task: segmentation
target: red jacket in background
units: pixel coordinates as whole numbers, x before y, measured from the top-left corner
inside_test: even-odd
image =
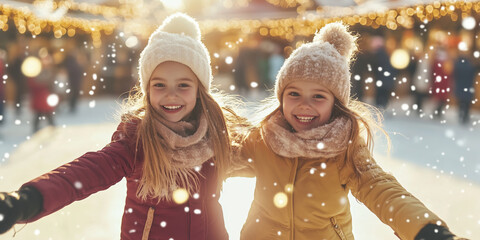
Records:
[[[49,88],[45,83],[38,81],[34,78],[28,78],[28,86],[30,91],[31,99],[31,106],[32,110],[36,112],[49,113],[53,112],[55,108],[54,106],[50,106],[47,102],[47,99],[51,93],[50,89]]]
[[[435,98],[442,101],[445,101],[449,98],[451,82],[449,75],[445,69],[445,61],[439,60],[434,60],[434,62],[432,68],[432,93]]]
[[[118,182],[125,176],[127,183],[127,194],[122,221],[121,234],[121,240],[141,240],[145,229],[147,229],[148,239],[160,240],[167,240],[172,238],[176,240],[224,240],[229,238],[225,228],[222,209],[218,201],[220,195],[217,188],[216,172],[211,160],[204,163],[199,175],[200,183],[199,197],[197,199],[190,197],[186,203],[179,205],[173,202],[161,201],[157,204],[157,199],[149,199],[143,203],[136,195],[142,173],[143,157],[143,152],[141,148],[135,150],[138,122],[134,123],[121,123],[113,135],[110,143],[100,151],[87,153],[75,160],[37,178],[23,185],[26,186],[33,186],[41,192],[44,198],[43,209],[31,222],[56,211],[75,201],[83,199],[98,191],[104,190]],[[138,156],[135,162],[135,152]]]

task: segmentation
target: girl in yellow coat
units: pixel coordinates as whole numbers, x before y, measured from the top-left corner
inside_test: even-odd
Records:
[[[241,239],[303,239],[354,239],[352,232],[352,221],[348,196],[349,191],[375,214],[381,221],[390,226],[400,239],[455,239],[444,222],[401,186],[394,177],[384,172],[372,157],[373,139],[373,129],[378,126],[371,113],[373,108],[350,98],[350,76],[349,63],[356,48],[355,39],[342,23],[331,23],[321,29],[312,42],[304,44],[293,52],[285,62],[277,76],[275,88],[276,99],[275,108],[246,137],[241,150],[243,164],[247,167],[239,175],[256,176],[256,186],[253,202],[241,234]]]

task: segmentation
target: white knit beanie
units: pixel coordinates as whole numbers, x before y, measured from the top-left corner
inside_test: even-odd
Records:
[[[279,100],[281,100],[284,89],[289,84],[295,81],[308,81],[321,83],[332,92],[335,97],[344,104],[348,104],[350,93],[350,61],[353,53],[356,49],[355,39],[357,39],[349,33],[346,26],[339,22],[328,24],[315,34],[313,42],[304,44],[295,50],[284,63],[279,72],[276,79],[275,92]]]
[[[189,67],[198,78],[201,84],[209,91],[212,77],[209,52],[205,46],[201,41],[201,33],[198,23],[191,17],[182,13],[176,13],[167,17],[159,27],[152,33],[146,46],[140,55],[138,70],[140,79],[139,79],[143,93],[146,93],[150,77],[154,70],[160,63],[168,61],[173,61],[181,63]]]

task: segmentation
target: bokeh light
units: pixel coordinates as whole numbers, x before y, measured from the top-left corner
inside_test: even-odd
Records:
[[[233,62],[233,58],[230,56],[229,56],[225,58],[225,63],[228,64],[232,64]]]
[[[42,66],[41,62],[38,58],[33,56],[28,56],[23,62],[21,66],[21,70],[24,75],[28,77],[35,77],[39,75],[42,70]]]
[[[135,36],[131,36],[126,39],[125,44],[128,48],[135,48],[133,47],[137,46],[138,42],[138,38]]]
[[[410,61],[410,57],[408,52],[406,50],[402,49],[396,49],[392,54],[390,59],[392,66],[396,68],[397,69],[405,69],[408,65]]]
[[[58,105],[59,101],[59,96],[56,94],[50,94],[47,98],[47,104],[52,107],[54,107]]]
[[[288,199],[287,195],[283,192],[279,192],[274,196],[273,200],[274,204],[277,208],[283,208],[287,205],[288,201]]]
[[[183,0],[160,0],[164,6],[164,7],[168,9],[177,11],[183,9],[184,7]]]
[[[463,18],[462,23],[462,27],[467,30],[471,30],[474,29],[474,28],[476,24],[476,20],[472,16],[468,16],[468,17]]]
[[[294,192],[293,191],[294,185],[292,184],[286,184],[285,187],[285,192],[290,193]]]
[[[178,204],[182,204],[186,202],[188,200],[189,196],[187,190],[183,188],[178,188],[180,189],[176,189],[173,193],[173,198],[174,202]]]
[[[468,48],[467,44],[463,41],[462,41],[458,43],[458,50],[461,51],[467,51],[468,49]]]

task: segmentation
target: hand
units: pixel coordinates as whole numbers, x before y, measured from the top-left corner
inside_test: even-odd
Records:
[[[23,187],[18,191],[8,193],[4,192],[0,192],[0,234],[7,232],[11,227],[19,221],[26,220],[34,216],[39,213],[42,208],[43,202],[43,198],[39,191],[32,187]]]
[[[7,193],[3,192],[1,193],[0,194],[0,234],[2,234],[7,231],[20,219],[21,215],[20,210],[17,203],[19,200],[19,196],[17,192]]]
[[[469,240],[464,238],[460,238],[456,236],[452,233],[446,227],[433,224],[427,224],[421,229],[415,238],[415,240]]]

